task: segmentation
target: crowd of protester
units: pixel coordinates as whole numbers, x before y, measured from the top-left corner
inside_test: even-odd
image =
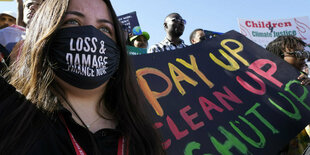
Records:
[[[152,127],[147,114],[142,108],[144,104],[137,87],[133,73],[127,63],[126,45],[146,49],[147,53],[167,52],[187,47],[181,37],[185,29],[186,21],[179,13],[170,13],[165,17],[163,25],[166,32],[164,40],[153,45],[149,45],[148,41],[152,35],[144,31],[141,35],[129,36],[123,32],[109,0],[93,0],[97,5],[101,5],[103,14],[109,14],[110,16],[102,16],[106,23],[88,23],[92,17],[93,8],[87,7],[81,9],[77,6],[82,5],[83,0],[65,0],[61,3],[55,0],[18,0],[18,6],[17,13],[7,11],[0,13],[0,65],[1,73],[11,85],[15,87],[19,93],[25,96],[28,101],[25,101],[17,95],[11,99],[12,101],[5,104],[16,102],[15,108],[21,111],[12,108],[2,109],[6,106],[0,106],[0,119],[1,123],[6,117],[21,123],[35,122],[33,126],[19,127],[5,120],[6,126],[14,126],[16,129],[9,133],[6,129],[0,129],[0,154],[13,153],[19,154],[18,150],[12,147],[26,149],[33,154],[43,154],[47,151],[51,151],[56,154],[61,152],[71,153],[76,151],[66,148],[71,141],[56,134],[73,134],[75,138],[77,132],[81,132],[83,136],[77,138],[78,143],[77,147],[83,148],[88,154],[100,154],[100,152],[117,152],[120,137],[125,139],[126,152],[133,154],[165,154],[160,145],[160,136]],[[89,37],[98,36],[110,43],[107,48],[114,58],[111,72],[108,77],[99,77],[95,80],[83,78],[61,70],[61,65],[56,67],[52,65],[65,63],[58,59],[63,56],[60,51],[67,48],[66,43],[71,44],[70,37]],[[266,49],[278,56],[299,70],[301,74],[297,79],[301,81],[301,85],[310,85],[309,70],[305,62],[309,58],[304,48],[306,44],[299,38],[292,36],[280,36],[269,44]],[[307,148],[310,134],[304,130],[278,154],[300,154]],[[192,30],[189,40],[191,44],[196,44],[207,39],[203,29],[199,28]],[[112,128],[104,131],[109,135],[106,141],[92,135],[103,132],[101,128]],[[7,88],[13,96],[18,93],[1,78],[1,88]],[[53,126],[54,130],[45,131],[55,136],[41,137],[44,129]],[[3,132],[22,137],[13,141],[3,135]],[[75,103],[78,102],[98,102],[88,107]],[[39,111],[34,109],[29,102],[26,106],[17,104],[31,101]],[[100,148],[97,143],[113,146],[110,148]],[[30,130],[41,129],[36,133],[26,136]],[[28,120],[21,118],[17,113],[22,112]],[[6,110],[13,114],[1,114]],[[22,145],[23,140],[33,136]],[[85,141],[95,144],[90,147]],[[36,144],[47,139],[48,141],[41,144]],[[105,35],[97,35],[101,31]],[[59,126],[65,124],[66,129]],[[72,129],[78,125],[80,129]],[[80,110],[84,108],[89,109],[86,111]],[[89,27],[83,27],[86,25],[94,25]],[[19,129],[21,134],[16,134]],[[55,140],[58,144],[52,144]],[[97,25],[106,25],[101,27]],[[4,148],[6,145],[9,149]]]

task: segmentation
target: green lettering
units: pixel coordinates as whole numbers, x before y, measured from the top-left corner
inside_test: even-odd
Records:
[[[302,119],[301,118],[301,115],[299,111],[292,101],[282,93],[279,92],[279,95],[285,98],[292,106],[294,110],[294,113],[292,113],[284,109],[273,101],[272,99],[268,98],[269,102],[272,104],[281,111],[285,114],[291,118],[298,120]]]
[[[257,110],[256,112],[256,108],[260,106],[259,102],[258,104],[257,102],[255,105],[248,110],[245,114],[246,116],[251,113],[252,113],[264,124],[271,130],[273,134],[276,134],[280,132],[264,118]]]
[[[219,126],[218,129],[227,139],[224,143],[225,144],[221,144],[215,137],[211,136],[210,135],[210,139],[213,144],[219,153],[226,155],[232,155],[232,152],[230,152],[230,149],[234,147],[236,147],[236,148],[240,153],[245,154],[250,154],[250,153],[247,148],[245,144],[244,144],[236,137],[231,133],[224,128],[225,127]]]
[[[257,148],[263,148],[265,146],[266,142],[266,140],[264,136],[261,131],[258,130],[253,124],[243,117],[242,116],[238,116],[238,117],[253,129],[256,134],[257,134],[259,138],[259,142],[255,142],[255,141],[244,134],[235,124],[240,124],[239,121],[231,122],[229,122],[233,129],[246,141],[253,146]]]
[[[285,85],[285,89],[284,90],[288,92],[300,102],[306,109],[310,111],[310,106],[305,103],[304,101],[306,98],[308,94],[308,91],[306,87],[301,85],[300,84],[300,82],[296,80],[292,80],[290,81]],[[290,90],[290,86],[295,83],[296,83],[300,86],[303,88],[304,92],[301,97],[299,97],[294,93]]]
[[[193,150],[199,150],[200,148],[200,143],[198,143],[194,141],[189,143],[186,145],[186,147],[184,153],[184,155],[193,155]],[[202,154],[205,155],[213,155],[211,154]]]

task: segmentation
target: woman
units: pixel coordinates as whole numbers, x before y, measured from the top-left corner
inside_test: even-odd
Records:
[[[147,116],[147,110],[145,101],[138,88],[133,72],[130,67],[125,47],[125,40],[116,16],[109,0],[48,0],[43,3],[30,23],[29,30],[24,43],[22,55],[19,61],[13,64],[8,75],[10,83],[30,101],[26,100],[16,93],[14,88],[10,86],[1,78],[0,82],[0,125],[0,154],[149,154],[164,154],[159,138]]]
[[[305,59],[307,59],[310,57],[310,53],[309,52],[304,50],[306,43],[301,40],[301,39],[294,36],[281,36],[270,42],[266,48],[269,51],[280,57],[290,64],[302,73],[301,74],[297,79],[300,80],[302,85],[310,85],[310,79],[308,76],[309,72],[308,67],[305,62]],[[300,154],[304,151],[310,141],[309,136],[306,131],[308,129],[306,128],[301,132],[285,146],[285,148],[278,153],[280,154],[291,155]]]
[[[280,57],[288,63],[290,64],[302,73],[298,78],[301,82],[301,84],[305,85],[309,85],[310,84],[310,80],[307,75],[309,74],[309,70],[308,67],[305,62],[305,59],[307,59],[310,57],[309,52],[304,51],[304,47],[307,44],[300,39],[294,36],[280,36],[268,44],[266,48],[267,50]]]

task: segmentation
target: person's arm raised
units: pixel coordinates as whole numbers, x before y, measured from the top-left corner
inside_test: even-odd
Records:
[[[23,0],[17,0],[18,8],[18,13],[17,17],[16,24],[17,25],[21,26],[26,27],[26,25],[23,21]]]

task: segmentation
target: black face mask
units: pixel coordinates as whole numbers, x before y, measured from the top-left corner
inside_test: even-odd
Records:
[[[49,51],[50,61],[57,67],[53,67],[54,73],[61,79],[73,86],[83,89],[93,89],[98,87],[105,83],[115,72],[118,68],[120,57],[120,51],[116,44],[113,40],[97,29],[92,26],[81,26],[75,27],[65,28],[58,30],[52,40],[50,46]]]

